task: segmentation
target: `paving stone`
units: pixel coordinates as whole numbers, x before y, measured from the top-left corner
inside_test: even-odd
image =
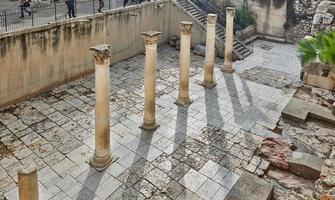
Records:
[[[207,179],[204,184],[200,187],[196,193],[201,197],[206,200],[208,200],[212,199],[212,198],[220,188],[221,186],[217,183],[210,179]]]
[[[132,165],[129,169],[131,171],[139,176],[143,176],[147,174],[152,170],[154,169],[154,165],[151,164],[151,163],[144,159],[139,159],[137,162]]]
[[[67,158],[64,159],[58,163],[52,166],[52,167],[57,173],[63,177],[69,174],[77,165]]]
[[[69,187],[70,188],[78,182],[76,179],[69,175],[65,176],[64,178],[57,182],[55,180],[54,184],[56,184],[62,191],[66,191]]]
[[[180,163],[181,162],[171,156],[167,154],[164,153],[161,155],[152,162],[152,164],[161,170],[166,173],[168,173]]]
[[[272,198],[273,186],[269,183],[247,172],[244,172],[236,183],[229,192],[226,197],[225,200],[240,200],[238,199],[245,200],[245,199],[252,200],[267,200]]]
[[[146,198],[150,198],[158,189],[157,187],[152,184],[148,181],[144,179],[139,180],[137,183],[136,183],[134,187],[143,194]]]
[[[200,197],[198,195],[191,191],[187,189],[186,189],[178,196],[177,200],[200,200]]]
[[[192,168],[184,163],[180,163],[167,174],[173,179],[177,181],[178,181],[183,177],[184,177],[185,174],[189,172],[188,171]]]
[[[222,166],[210,160],[198,171],[202,174],[210,178],[212,178],[219,172],[222,167]]]
[[[61,177],[53,170],[49,167],[47,166],[38,172],[39,177],[39,181],[45,185],[47,187],[52,185],[60,181],[61,181]]]
[[[178,181],[179,183],[187,188],[192,191],[195,192],[199,189],[201,185],[205,182],[207,178],[203,175],[193,169],[191,169],[183,178]]]
[[[138,182],[141,178],[141,176],[138,176],[138,175],[134,173],[129,170],[127,170],[125,171],[116,178],[126,186],[129,187],[133,185]]]
[[[95,192],[96,196],[100,198],[101,199],[105,199],[109,196],[115,191],[123,184],[115,178],[114,177],[110,177],[107,181],[104,182],[100,185],[99,186]]]
[[[173,180],[171,180],[161,191],[161,193],[165,194],[172,199],[176,199],[183,191],[185,188],[177,182]]]
[[[225,199],[225,198],[227,195],[229,191],[229,190],[223,187],[220,187],[218,191],[216,193],[212,199],[213,200],[220,200]]]
[[[115,162],[107,168],[106,171],[108,173],[114,177],[116,178],[117,177],[124,172],[127,168],[123,166],[117,162]]]
[[[166,174],[162,171],[157,168],[155,168],[146,175],[143,177],[146,179],[159,189],[161,190],[166,185],[171,181],[171,178]]]

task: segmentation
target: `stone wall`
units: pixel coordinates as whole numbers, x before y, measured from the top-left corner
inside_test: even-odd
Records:
[[[170,8],[171,4],[169,0],[162,0],[153,2],[110,11],[92,16],[78,18],[66,21],[62,21],[40,27],[36,27],[20,31],[0,35],[0,61],[1,65],[0,82],[0,107],[18,100],[41,92],[94,71],[93,56],[89,51],[89,47],[102,43],[106,43],[112,45],[112,52],[111,63],[116,63],[144,52],[144,44],[140,34],[142,31],[155,30],[164,32],[158,43],[163,43],[169,40]]]
[[[286,21],[286,0],[252,0],[251,5],[251,9],[255,16],[256,22],[256,30],[258,34],[276,37],[283,38],[285,33],[284,26],[284,25]]]
[[[311,34],[313,18],[316,9],[321,0],[291,0],[292,2],[292,11],[288,11],[290,12],[294,12],[294,18],[296,19],[290,19],[296,22],[292,23],[294,24],[290,24],[290,26],[286,31],[285,37],[287,42],[294,43],[300,40],[306,36]]]
[[[315,14],[313,20],[311,33],[314,34],[320,31],[335,31],[335,22],[334,18],[335,14],[335,2],[329,1],[322,1],[319,5],[315,12]]]

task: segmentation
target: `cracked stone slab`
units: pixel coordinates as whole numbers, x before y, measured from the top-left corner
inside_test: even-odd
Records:
[[[329,109],[321,106],[317,104],[315,104],[301,100],[294,98],[291,99],[291,100],[286,106],[282,112],[282,117],[286,119],[289,119],[295,121],[301,122],[305,122],[307,119],[309,117],[317,119],[328,122],[329,123],[335,124],[335,115],[332,114],[332,110]]]
[[[318,179],[320,176],[322,165],[324,164],[325,160],[319,157],[315,156],[311,154],[300,152],[293,152],[289,161],[289,170],[295,173],[302,174],[300,175],[306,176],[314,180]]]
[[[247,200],[245,199],[252,200],[268,200],[272,199],[273,193],[273,186],[269,183],[262,179],[261,179],[254,175],[244,171],[238,180],[229,192],[224,200]]]

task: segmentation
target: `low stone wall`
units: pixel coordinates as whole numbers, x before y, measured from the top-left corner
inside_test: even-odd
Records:
[[[171,4],[169,0],[160,0],[153,2],[119,9],[87,17],[82,17],[70,20],[57,22],[47,25],[10,33],[0,34],[0,61],[1,65],[0,82],[0,107],[26,97],[31,96],[87,74],[94,72],[93,57],[89,50],[89,47],[103,43],[110,44],[112,48],[112,52],[111,63],[115,63],[134,56],[144,51],[144,44],[140,33],[144,31],[153,30],[161,31],[163,33],[159,40],[159,44],[167,42],[170,35],[170,8]]]

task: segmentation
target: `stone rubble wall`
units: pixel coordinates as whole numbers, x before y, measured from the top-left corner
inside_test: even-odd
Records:
[[[328,30],[335,30],[334,26],[335,26],[333,18],[335,11],[335,6],[333,6],[335,2],[318,0],[294,0],[293,5],[295,11],[297,22],[294,26],[288,29],[285,34],[287,42],[294,43],[300,40],[308,35],[315,34],[316,32]],[[328,10],[329,5],[333,5],[332,6]]]
[[[335,29],[335,22],[334,18],[335,12],[335,2],[329,1],[322,1],[317,8],[313,19],[312,28],[312,34],[314,34],[320,31],[334,31]]]

